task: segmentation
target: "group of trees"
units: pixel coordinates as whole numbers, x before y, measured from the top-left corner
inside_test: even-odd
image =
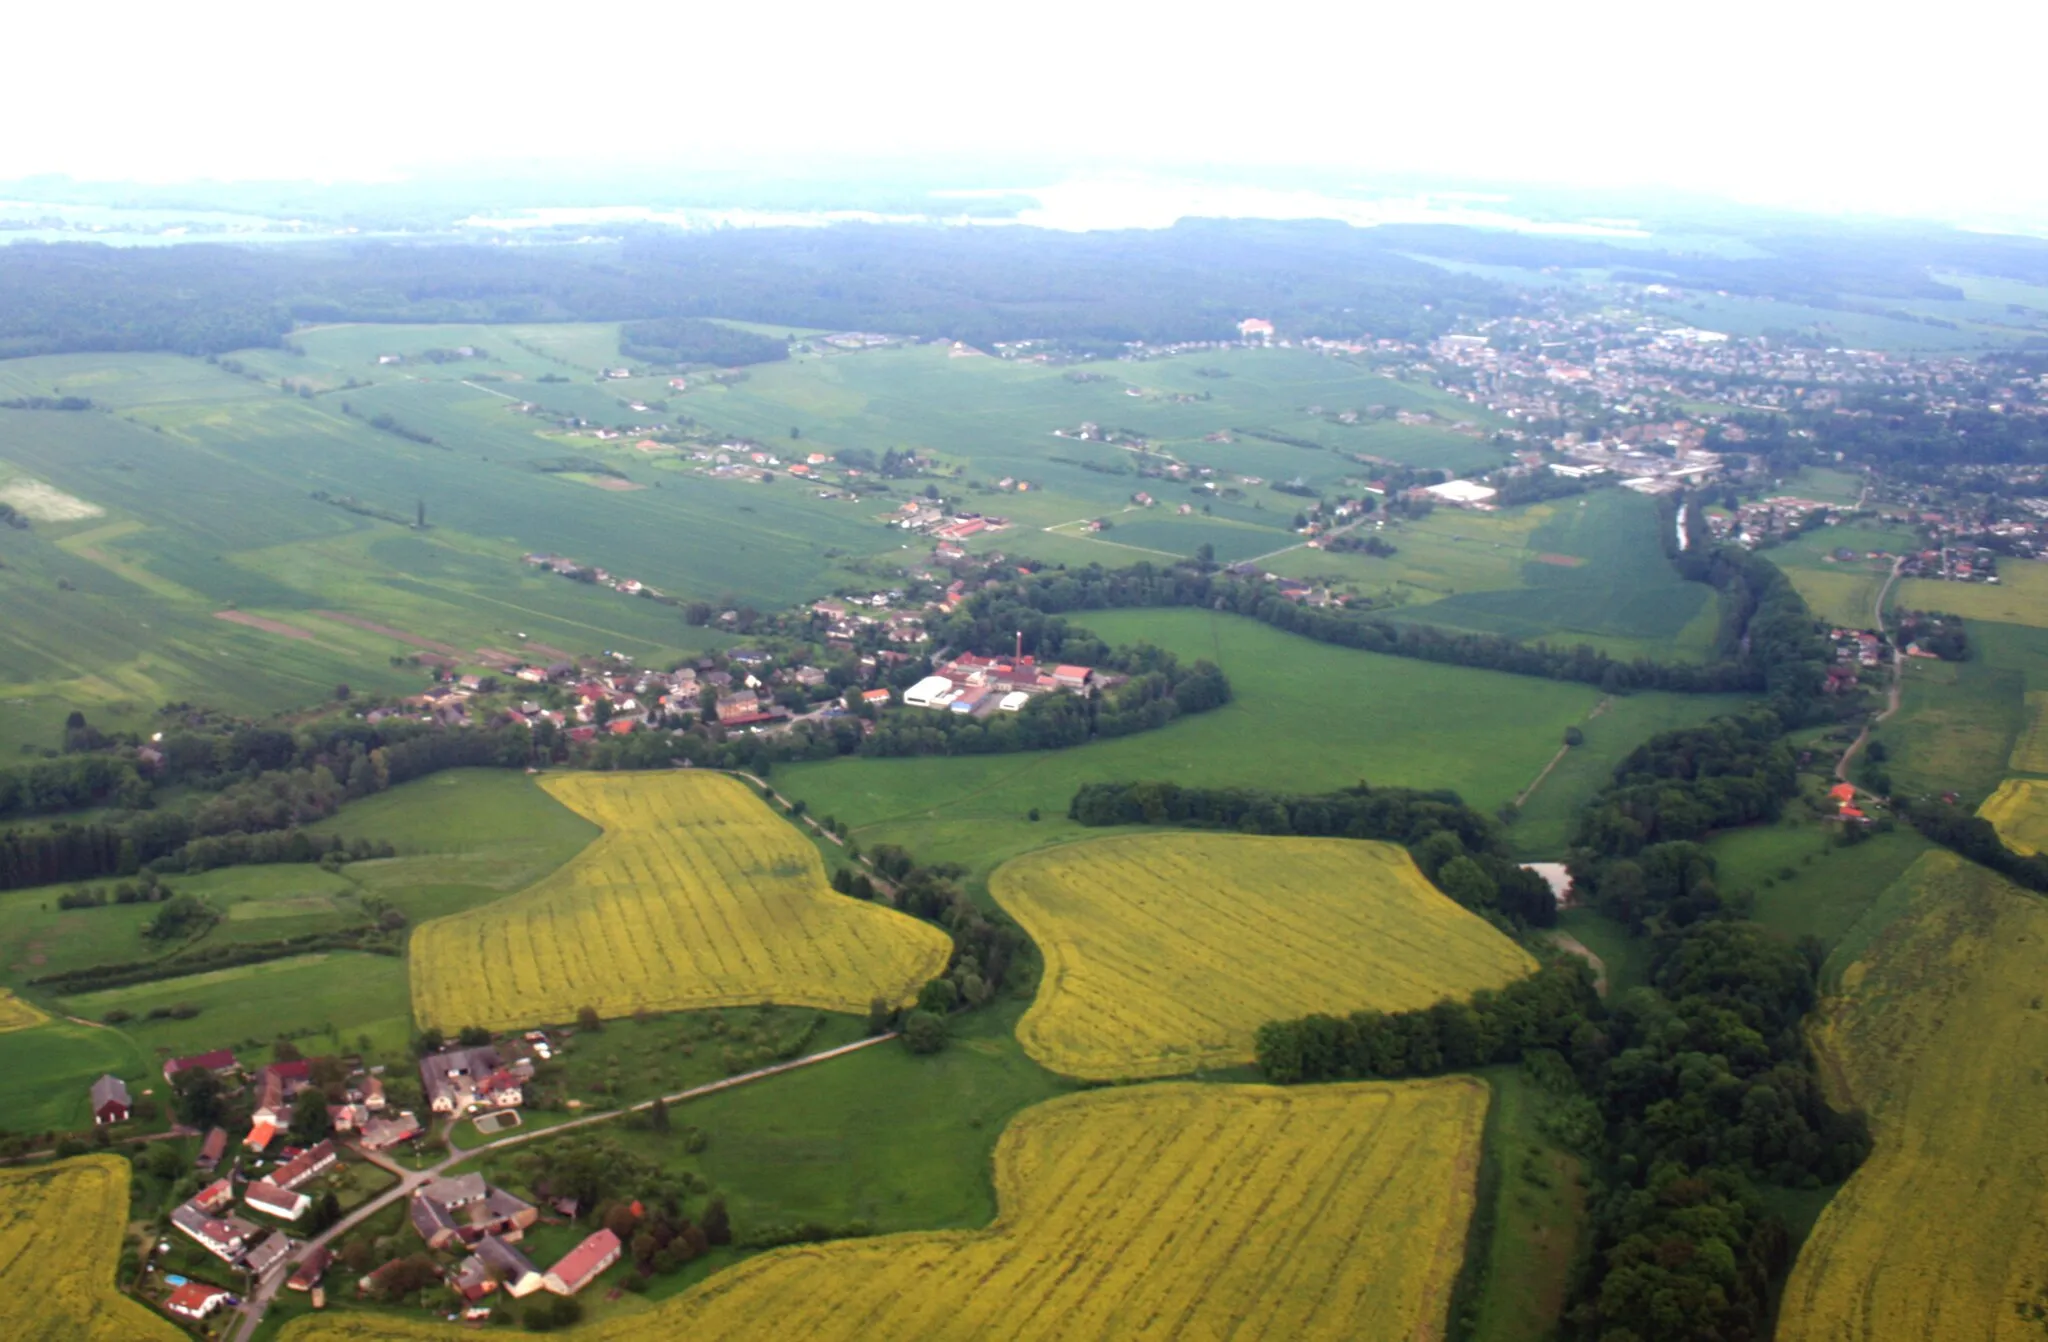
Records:
[[[728,367],[787,359],[788,349],[786,342],[698,318],[674,317],[627,322],[621,326],[620,351],[628,359],[670,364],[710,364]]]
[[[1556,920],[1556,898],[1546,882],[1511,859],[1497,822],[1466,806],[1454,792],[1372,787],[1364,783],[1331,793],[1291,796],[1247,788],[1186,788],[1171,782],[1084,783],[1070,803],[1068,817],[1086,826],[1143,824],[1231,830],[1256,834],[1323,836],[1386,841],[1408,845],[1422,873],[1455,902],[1511,926],[1551,926]]]

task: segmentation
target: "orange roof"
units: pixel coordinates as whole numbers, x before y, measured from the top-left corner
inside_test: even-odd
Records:
[[[1840,814],[1846,818],[1854,818],[1859,819],[1864,818],[1864,813],[1859,809],[1853,806],[1845,805],[1841,809]]]
[[[245,1141],[245,1145],[259,1152],[265,1150],[275,1136],[277,1130],[276,1125],[267,1120],[257,1121]]]
[[[1845,782],[1837,784],[1830,789],[1829,795],[1838,802],[1845,802],[1853,800],[1856,791],[1853,785]]]

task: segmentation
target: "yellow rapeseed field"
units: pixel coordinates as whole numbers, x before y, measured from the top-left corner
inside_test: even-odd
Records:
[[[1028,1109],[1004,1132],[995,1157],[1000,1216],[988,1230],[905,1234],[778,1250],[747,1261],[651,1311],[606,1320],[576,1334],[590,1342],[659,1338],[860,1342],[881,1339],[1240,1339],[1244,1342],[1442,1338],[1471,1210],[1488,1092],[1475,1078],[1452,1077],[1429,1081],[1281,1088],[1170,1083],[1075,1094]],[[284,1332],[285,1342],[382,1342],[457,1335],[451,1330],[362,1314],[300,1320]]]
[[[169,1321],[116,1291],[114,1277],[121,1239],[129,1212],[129,1164],[111,1155],[96,1155],[28,1169],[0,1171],[0,1336],[17,1342],[180,1342],[186,1335]]]
[[[0,988],[0,1033],[26,1028],[39,1024],[48,1019],[46,1015],[30,1004],[20,999],[4,988]]]
[[[1839,1103],[1852,1101],[1869,1111],[1875,1151],[1830,1203],[1802,1249],[1784,1295],[1777,1342],[1875,1342],[1892,1339],[2039,1339],[2048,1315],[2048,1198],[2040,1173],[2048,1164],[2048,1008],[2041,967],[2048,940],[2048,903],[1943,850],[1922,855],[1901,879],[1912,893],[1904,908],[1844,973],[1842,991],[1826,1003],[1814,1037]]]
[[[1090,1080],[1159,1077],[1252,1061],[1255,1030],[1266,1021],[1317,1012],[1413,1009],[1505,984],[1533,970],[1536,963],[1505,936],[1431,887],[1401,847],[1375,842],[1194,833],[1156,833],[1098,839],[1027,854],[1000,866],[990,879],[991,892],[1042,947],[1047,965],[1037,998],[1017,1027],[1028,1054],[1052,1070]]]
[[[2017,737],[2007,766],[2016,772],[2048,774],[2048,691],[2030,691],[2025,694],[2026,721]]]
[[[634,1012],[744,1005],[766,1001],[861,1013],[877,995],[902,1002],[946,966],[952,944],[945,932],[905,915],[832,892],[816,849],[736,779],[714,774],[663,772],[639,774],[566,774],[542,780],[552,796],[604,828],[605,833],[567,865],[511,899],[422,924],[412,939],[410,962],[415,1013],[422,1024],[452,1029],[471,1024],[505,1028],[571,1019],[586,1004],[609,1018]]]
[[[1978,814],[1991,822],[2007,845],[2023,854],[2037,853],[2048,847],[2048,783],[2029,779],[2008,779],[1980,808]]]

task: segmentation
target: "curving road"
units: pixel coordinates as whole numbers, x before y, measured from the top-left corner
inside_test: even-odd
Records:
[[[331,1227],[308,1240],[256,1283],[244,1308],[241,1326],[231,1334],[236,1342],[246,1342],[253,1337],[291,1269],[309,1250],[324,1246],[393,1203],[407,1197],[452,1166],[485,1153],[604,1122],[653,1107],[654,1099],[590,1115],[546,1127],[521,1131],[466,1150],[455,1150],[424,1170],[410,1170],[387,1157],[350,1142],[349,1151],[398,1176],[398,1184],[353,1210]],[[669,1105],[727,1090],[880,1044],[898,1036],[892,1031],[661,1097]],[[452,1125],[440,1135],[446,1143]]]

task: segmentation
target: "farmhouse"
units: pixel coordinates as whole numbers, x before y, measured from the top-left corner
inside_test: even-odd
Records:
[[[222,1128],[216,1127],[209,1131],[203,1142],[195,1162],[196,1167],[203,1172],[211,1172],[218,1164],[225,1152],[229,1134]]]
[[[311,1206],[310,1199],[303,1194],[287,1190],[268,1180],[260,1180],[250,1184],[244,1192],[245,1202],[251,1209],[289,1221],[295,1221]]]
[[[203,1283],[188,1281],[175,1289],[165,1302],[165,1309],[179,1317],[196,1321],[205,1319],[224,1305],[231,1294],[222,1288]]]
[[[332,1257],[331,1251],[324,1245],[316,1245],[307,1252],[286,1283],[291,1290],[308,1291],[319,1283]]]
[[[614,1232],[606,1227],[588,1237],[561,1259],[546,1275],[543,1283],[546,1289],[558,1295],[573,1296],[604,1270],[619,1260],[622,1252],[621,1242]]]
[[[190,1057],[169,1059],[164,1065],[163,1074],[166,1082],[172,1082],[180,1072],[194,1068],[204,1068],[224,1077],[234,1074],[240,1070],[238,1062],[232,1050],[221,1049]]]
[[[337,1156],[332,1140],[324,1140],[296,1155],[272,1173],[269,1180],[283,1190],[295,1190],[337,1164]]]
[[[487,1045],[475,1048],[446,1050],[423,1059],[420,1064],[421,1079],[433,1113],[459,1114],[472,1107],[512,1108],[523,1103],[523,1082],[532,1076],[531,1064],[522,1060],[506,1067],[493,1047]]]
[[[531,1261],[505,1240],[493,1235],[487,1235],[475,1244],[474,1254],[502,1283],[507,1293],[515,1298],[520,1298],[544,1287],[543,1276]]]
[[[455,1244],[475,1244],[488,1236],[516,1242],[538,1219],[537,1209],[505,1191],[488,1186],[482,1176],[474,1173],[431,1181],[415,1193],[409,1212],[410,1221],[429,1247],[437,1251]]]
[[[422,1129],[415,1115],[408,1111],[402,1111],[394,1117],[382,1117],[374,1119],[362,1129],[361,1144],[367,1150],[374,1151],[383,1150],[419,1135]]]
[[[259,1227],[233,1216],[211,1217],[198,1204],[199,1200],[195,1199],[174,1209],[171,1219],[175,1227],[223,1261],[232,1264],[241,1258],[251,1239],[259,1231]]]
[[[291,1242],[282,1231],[271,1232],[268,1238],[256,1243],[245,1251],[241,1267],[253,1274],[259,1276],[284,1259],[290,1252]]]
[[[95,1081],[91,1088],[91,1109],[95,1125],[125,1122],[129,1118],[132,1106],[126,1083],[108,1073]]]

